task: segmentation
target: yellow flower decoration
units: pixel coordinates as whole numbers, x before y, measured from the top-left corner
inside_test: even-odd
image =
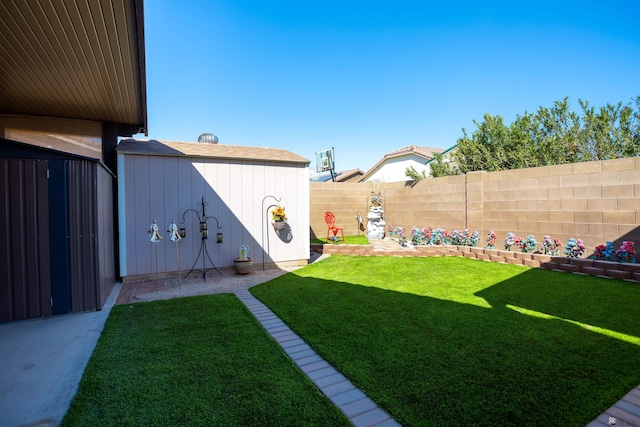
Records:
[[[285,213],[285,208],[280,206],[278,206],[271,211],[273,220],[276,221],[284,221],[287,219]]]

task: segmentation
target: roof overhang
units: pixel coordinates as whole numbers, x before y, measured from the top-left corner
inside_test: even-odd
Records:
[[[72,1],[48,0],[1,0],[0,8],[0,114],[17,114],[91,120],[115,123],[121,136],[147,132],[146,84],[143,0],[94,0]]]

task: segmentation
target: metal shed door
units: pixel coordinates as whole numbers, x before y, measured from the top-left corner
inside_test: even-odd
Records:
[[[71,309],[70,265],[69,246],[68,203],[68,185],[67,162],[63,160],[49,160],[49,214],[50,236],[52,313],[53,315],[69,313]]]

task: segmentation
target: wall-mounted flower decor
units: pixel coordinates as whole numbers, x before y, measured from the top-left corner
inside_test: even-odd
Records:
[[[285,208],[281,206],[276,206],[271,212],[273,221],[279,222],[282,221],[286,221],[287,219],[285,213]]]

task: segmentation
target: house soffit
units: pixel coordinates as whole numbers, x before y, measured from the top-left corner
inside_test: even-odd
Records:
[[[0,8],[0,113],[80,119],[118,123],[138,132],[146,130],[146,93],[144,49],[143,0],[101,0],[79,1],[41,0],[1,0]]]

